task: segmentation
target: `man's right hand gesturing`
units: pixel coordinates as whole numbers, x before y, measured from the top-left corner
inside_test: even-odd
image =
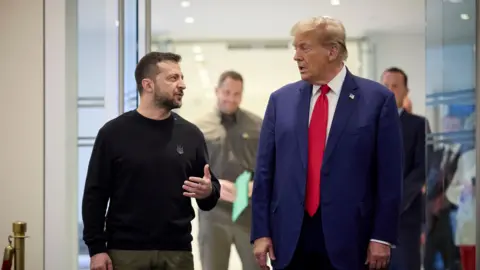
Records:
[[[107,253],[100,253],[91,257],[90,266],[90,270],[113,270],[113,266],[112,261]]]
[[[269,270],[270,268],[267,264],[267,252],[270,259],[271,260],[275,260],[275,257],[272,243],[271,238],[267,237],[263,237],[254,241],[254,255],[258,264],[262,270]]]

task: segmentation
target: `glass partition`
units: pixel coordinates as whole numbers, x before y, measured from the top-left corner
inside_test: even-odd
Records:
[[[135,81],[134,73],[139,57],[138,50],[139,52],[139,44],[138,40],[139,32],[139,26],[138,22],[139,18],[139,8],[137,0],[126,0],[125,2],[124,33],[124,49],[123,53],[124,57],[123,68],[125,76],[124,77],[124,98],[123,111],[129,111],[137,108],[138,103],[137,96],[136,82]]]
[[[118,83],[119,79],[118,72],[118,1],[109,1],[83,0],[78,2],[78,100],[77,105],[78,117],[78,214],[79,269],[89,269],[89,259],[88,250],[82,239],[83,231],[81,212],[81,204],[86,173],[94,141],[99,128],[111,117],[117,114],[117,102],[113,100],[118,100]]]
[[[145,8],[144,4],[140,8],[138,0],[117,0],[107,1],[83,0],[78,2],[78,118],[78,216],[79,270],[89,269],[89,259],[88,250],[82,238],[83,228],[81,213],[81,204],[87,169],[92,149],[98,130],[109,120],[126,111],[137,108],[137,93],[134,72],[141,49],[139,47],[139,39],[145,38],[139,31],[139,24],[145,29],[145,22],[138,18],[144,18]]]
[[[475,138],[476,100],[476,69],[475,65],[476,25],[476,0],[448,1],[426,0],[426,114],[431,132],[427,137],[427,149],[426,213],[425,224],[424,269],[451,269],[475,270],[476,216],[475,212],[476,200],[476,142]]]

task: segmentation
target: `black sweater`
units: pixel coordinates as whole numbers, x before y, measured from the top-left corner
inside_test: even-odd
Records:
[[[109,249],[142,250],[191,250],[191,222],[195,215],[190,198],[184,196],[182,185],[190,176],[203,177],[204,167],[208,162],[208,156],[203,135],[197,127],[174,113],[166,120],[154,120],[144,117],[136,111],[130,111],[105,124],[99,131],[93,149],[89,165],[83,198],[82,211],[84,226],[83,237],[91,256]],[[220,182],[212,175],[213,192],[208,198],[197,201],[199,208],[207,211],[215,207],[220,193]]]

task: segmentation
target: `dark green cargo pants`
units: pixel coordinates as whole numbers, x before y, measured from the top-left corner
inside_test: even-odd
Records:
[[[194,270],[193,254],[189,251],[142,251],[120,250],[109,250],[108,253],[113,263],[113,269],[116,270]]]
[[[231,247],[234,244],[240,258],[244,270],[260,270],[253,254],[253,248],[250,242],[250,229],[251,219],[250,215],[251,209],[246,210],[234,224],[231,219],[231,211],[226,211],[217,205],[217,207],[208,212],[200,211],[198,215],[199,225],[199,235],[198,235],[200,258],[203,270],[228,270],[229,266]]]

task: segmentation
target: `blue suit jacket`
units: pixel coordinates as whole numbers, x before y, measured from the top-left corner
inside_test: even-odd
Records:
[[[354,270],[363,268],[370,239],[380,240],[396,245],[402,191],[403,151],[399,117],[394,96],[387,88],[373,81],[354,76],[347,72],[337,105],[326,146],[321,173],[321,214],[326,248],[332,263],[337,269]],[[284,268],[292,259],[299,237],[303,222],[307,164],[309,113],[312,85],[304,81],[299,81],[283,87],[271,94],[267,107],[261,131],[252,201],[252,241],[262,237],[268,237],[272,239],[276,259],[273,263],[274,268]]]

